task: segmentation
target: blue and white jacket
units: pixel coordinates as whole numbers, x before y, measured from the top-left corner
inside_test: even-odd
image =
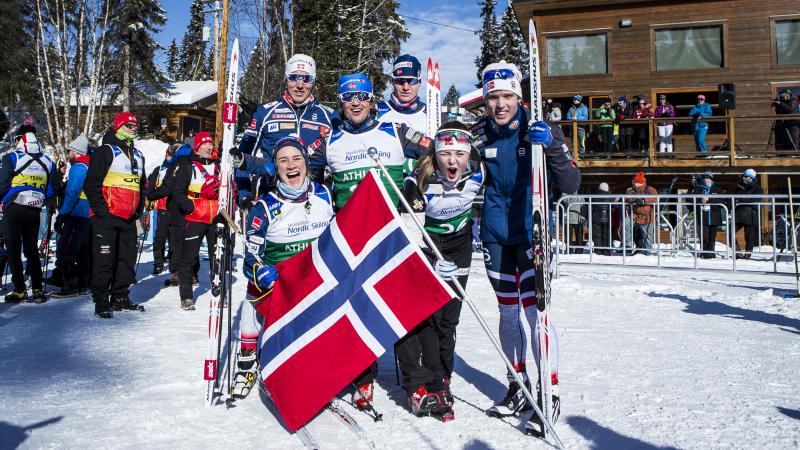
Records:
[[[86,218],[90,217],[89,211],[90,211],[89,203],[83,191],[83,186],[89,163],[89,155],[79,157],[71,163],[66,184],[64,198],[61,206],[59,209],[59,215],[69,215]]]

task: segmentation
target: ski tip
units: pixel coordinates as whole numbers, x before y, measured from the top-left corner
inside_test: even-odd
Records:
[[[438,61],[435,65],[433,70],[434,84],[437,89],[440,89],[440,81],[439,68]]]

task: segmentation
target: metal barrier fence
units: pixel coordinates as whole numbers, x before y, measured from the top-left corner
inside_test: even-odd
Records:
[[[555,204],[555,225],[554,230],[557,244],[554,253],[556,277],[561,255],[576,249],[589,252],[588,264],[593,264],[595,252],[605,252],[609,255],[620,254],[622,266],[630,265],[627,260],[633,251],[656,255],[656,267],[663,267],[663,258],[690,254],[693,268],[698,268],[698,258],[720,256],[731,261],[729,270],[737,271],[737,256],[760,256],[762,261],[772,261],[773,273],[779,273],[778,262],[784,250],[788,250],[787,260],[792,262],[789,200],[787,195],[679,194],[575,194],[561,197]],[[632,248],[629,244],[633,242],[636,228],[632,222],[631,209],[637,199],[654,199],[656,203],[650,203],[652,223],[651,248]],[[756,240],[753,251],[737,251],[736,233],[741,224],[737,226],[736,217],[737,207],[750,206],[757,208]],[[720,208],[722,223],[717,231],[724,233],[724,250],[704,250],[701,246],[704,241],[703,227],[698,224],[697,215],[713,207]],[[577,247],[571,245],[570,210],[579,209],[586,205],[586,215],[584,224],[588,226],[588,239],[585,245]],[[595,208],[606,208],[608,212],[608,245],[596,245],[593,227]],[[617,211],[621,214],[619,230],[620,246],[615,246],[612,214]],[[761,251],[765,244],[762,231],[769,228],[771,240],[768,251]],[[661,231],[668,232],[669,242],[662,246]],[[795,234],[800,230],[800,220],[795,219]],[[778,252],[780,234],[783,240],[782,251]],[[800,211],[800,207],[795,206],[794,214]],[[639,229],[639,233],[647,233],[647,229]],[[800,198],[794,196],[795,205]],[[791,272],[784,273],[795,273],[792,265]]]

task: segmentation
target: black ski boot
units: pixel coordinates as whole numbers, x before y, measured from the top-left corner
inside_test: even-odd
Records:
[[[113,318],[113,310],[110,303],[109,298],[107,296],[100,298],[94,298],[95,306],[95,314],[101,318],[108,319]]]
[[[117,296],[111,298],[112,309],[115,311],[132,310],[136,311],[136,310],[144,312],[144,306],[132,302],[127,294],[123,295]]]
[[[188,311],[192,311],[195,310],[195,306],[193,300],[191,299],[184,299],[182,300],[181,301],[181,306],[180,304],[181,309]]]
[[[28,298],[27,291],[13,291],[5,296],[5,303],[18,303],[27,302]]]
[[[64,284],[62,288],[58,291],[51,294],[52,298],[65,298],[74,297],[82,294],[84,292],[80,288],[78,284],[78,279],[73,277],[69,277],[64,279]]]
[[[179,275],[177,271],[173,271],[172,273],[172,277],[171,278],[164,281],[164,286],[166,287],[170,287],[179,286]]]
[[[525,433],[534,437],[543,438],[545,434],[544,431],[544,426],[540,417],[534,412],[532,416],[527,420],[524,426]],[[556,386],[553,386],[553,394],[551,395],[552,407],[550,424],[554,426],[560,415],[560,398]],[[541,391],[539,391],[537,385],[537,402],[541,410],[542,400]]]
[[[163,263],[155,263],[153,267],[152,274],[153,275],[158,275],[163,272],[164,267]]]
[[[515,381],[510,383],[510,384],[506,395],[503,400],[486,411],[487,415],[494,417],[509,417],[521,412],[531,410],[532,408],[519,384]],[[530,390],[530,382],[525,380],[525,386]]]
[[[45,303],[48,299],[43,289],[32,289],[32,299],[34,303],[40,304]]]

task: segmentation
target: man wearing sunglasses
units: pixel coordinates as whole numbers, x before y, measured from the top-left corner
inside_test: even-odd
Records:
[[[560,128],[541,121],[534,122],[528,126],[530,115],[521,105],[522,98],[521,73],[515,65],[501,61],[488,65],[483,71],[483,94],[488,114],[473,127],[474,144],[479,150],[487,171],[480,236],[484,248],[485,262],[488,276],[497,297],[500,316],[500,342],[503,351],[530,388],[526,368],[527,335],[520,333],[520,303],[531,328],[535,330],[537,312],[531,246],[532,184],[531,173],[532,143],[543,145],[547,163],[548,185],[556,192],[575,193],[580,183],[580,173],[572,162]],[[531,408],[512,374],[508,374],[509,387],[506,397],[487,412],[494,416],[509,416]],[[557,346],[553,351],[553,393],[557,395]],[[556,414],[558,410],[557,397],[553,403]],[[533,330],[533,348],[537,334]],[[551,329],[550,336],[555,336],[555,330]],[[539,420],[534,414],[530,420]]]
[[[383,122],[403,123],[415,130],[425,132],[427,125],[427,111],[426,106],[420,99],[418,94],[421,83],[421,64],[413,55],[403,54],[394,61],[392,73],[393,92],[389,100],[378,103],[378,119]]]
[[[303,141],[311,143],[330,134],[332,120],[336,115],[333,110],[320,104],[312,93],[316,79],[316,63],[312,57],[301,54],[295,54],[285,64],[285,75],[286,89],[280,100],[258,106],[239,146],[240,150],[244,153],[270,160],[275,150],[274,146],[280,140],[290,135],[298,135]],[[253,197],[255,193],[250,193],[246,186],[239,185],[240,200]]]
[[[84,184],[84,191],[91,208],[93,266],[92,271],[91,288],[96,314],[102,318],[113,318],[113,311],[132,310],[144,310],[142,306],[132,302],[129,297],[129,288],[136,281],[135,262],[138,253],[136,221],[142,213],[145,198],[144,193],[146,179],[144,171],[144,156],[133,146],[138,130],[138,119],[128,111],[115,115],[113,126],[103,137],[103,145],[92,153]]]

